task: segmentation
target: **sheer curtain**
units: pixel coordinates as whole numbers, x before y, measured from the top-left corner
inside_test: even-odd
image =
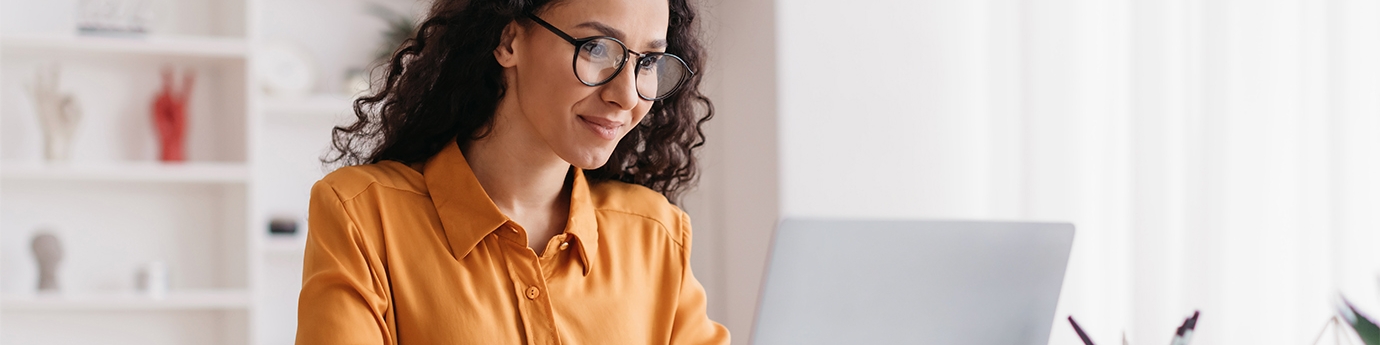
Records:
[[[1195,344],[1310,344],[1331,313],[1337,291],[1380,314],[1380,1],[1344,0],[994,0],[989,3],[989,112],[992,135],[992,214],[999,217],[1074,220],[1080,227],[1051,344],[1079,344],[1061,316],[1073,314],[1099,343],[1119,342],[1124,330],[1132,345],[1167,343],[1175,326],[1196,309],[1203,311]]]
[[[738,344],[746,344],[772,227],[778,216],[912,218],[1029,219],[1077,222],[1079,230],[1050,343],[1080,344],[1062,317],[1073,314],[1100,344],[1119,343],[1123,331],[1134,345],[1166,344],[1179,323],[1196,309],[1203,311],[1195,344],[1310,344],[1330,315],[1337,291],[1380,315],[1380,13],[1380,0],[749,0],[707,0],[713,50],[706,84],[719,112],[709,126],[704,182],[686,206],[696,223],[696,271],[710,293],[710,313],[730,327]]]

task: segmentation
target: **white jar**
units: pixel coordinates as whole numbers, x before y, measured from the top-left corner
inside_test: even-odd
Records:
[[[161,299],[165,297],[168,289],[168,274],[166,265],[160,261],[147,262],[142,266],[136,278],[138,290],[148,297],[155,299]]]

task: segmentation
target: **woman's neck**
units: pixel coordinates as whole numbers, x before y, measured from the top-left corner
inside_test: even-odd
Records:
[[[463,147],[465,156],[477,180],[498,208],[527,231],[529,244],[538,254],[542,253],[546,243],[551,237],[563,231],[569,208],[570,188],[565,181],[571,165],[555,154],[535,132],[519,115],[512,112],[504,113],[501,106],[500,113],[495,115],[492,129],[488,135]]]
[[[497,206],[505,211],[516,210],[544,209],[563,197],[566,178],[570,165],[558,158],[553,162],[542,157],[530,157],[528,152],[524,152],[514,146],[503,144],[491,136],[471,143],[464,154],[481,186]]]

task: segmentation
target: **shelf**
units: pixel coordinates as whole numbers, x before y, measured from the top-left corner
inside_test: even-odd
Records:
[[[299,234],[295,235],[270,235],[264,242],[263,248],[266,253],[271,254],[279,254],[302,255],[305,247],[305,234]]]
[[[0,310],[5,312],[24,311],[136,311],[159,310],[227,310],[248,308],[250,302],[249,293],[244,290],[177,290],[168,292],[162,299],[156,299],[134,292],[120,292],[46,295],[6,295],[0,299]]]
[[[349,116],[353,114],[353,97],[343,95],[327,94],[319,94],[303,97],[293,98],[263,97],[263,110],[273,116]]]
[[[185,163],[134,162],[122,163],[53,163],[28,162],[0,162],[0,175],[4,180],[45,181],[86,181],[196,183],[244,183],[248,177],[248,169],[241,163],[209,163],[205,162]]]
[[[82,36],[71,34],[7,34],[0,37],[0,42],[6,50],[39,50],[96,53],[111,53],[124,54],[243,59],[246,55],[247,49],[244,39],[223,37],[179,36],[158,35],[141,37],[116,37]]]

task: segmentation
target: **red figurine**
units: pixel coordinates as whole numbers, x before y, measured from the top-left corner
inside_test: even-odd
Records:
[[[158,136],[160,147],[160,160],[167,162],[180,162],[185,160],[185,142],[187,122],[186,107],[196,75],[190,71],[184,72],[184,81],[180,90],[174,90],[174,71],[170,68],[165,68],[162,77],[163,81],[162,88],[155,98],[152,105],[152,117]]]

